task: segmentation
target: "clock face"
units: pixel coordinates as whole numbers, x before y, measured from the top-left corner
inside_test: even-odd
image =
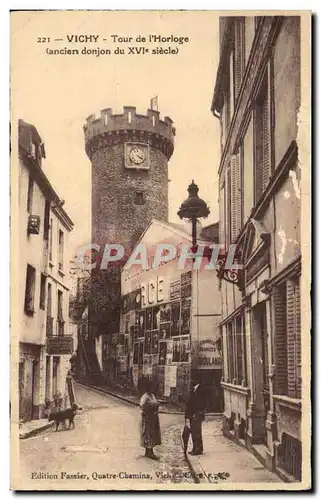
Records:
[[[132,162],[136,164],[141,164],[145,159],[145,152],[141,149],[137,147],[133,147],[135,148],[132,148],[129,154],[129,157]]]

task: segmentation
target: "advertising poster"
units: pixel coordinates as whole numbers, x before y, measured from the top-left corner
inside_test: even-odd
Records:
[[[162,342],[161,340],[159,343],[159,365],[164,365],[166,364],[167,352],[167,342]]]

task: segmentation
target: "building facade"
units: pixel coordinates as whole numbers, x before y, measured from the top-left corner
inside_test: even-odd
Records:
[[[185,401],[189,393],[191,377],[192,373],[198,373],[206,390],[207,397],[206,406],[209,411],[221,411],[223,404],[222,391],[220,385],[222,373],[221,343],[219,326],[221,318],[219,287],[215,269],[205,269],[209,259],[204,258],[198,269],[193,267],[193,262],[191,258],[180,264],[181,249],[183,245],[191,246],[191,236],[179,225],[153,220],[137,244],[148,249],[148,267],[136,264],[122,270],[121,284],[122,304],[120,322],[120,330],[107,339],[103,347],[105,368],[116,372],[112,376],[135,391],[140,389],[140,382],[144,376],[153,379],[155,391],[161,398],[177,403]],[[163,242],[170,243],[177,249],[176,255],[157,266],[154,260],[156,245]],[[199,245],[209,243],[199,239]]]
[[[129,255],[136,242],[153,218],[166,221],[168,217],[168,162],[173,153],[175,130],[169,117],[160,120],[158,111],[149,109],[146,116],[137,114],[135,107],[125,106],[122,114],[113,114],[111,109],[102,110],[100,118],[88,117],[84,127],[86,152],[92,164],[92,245],[97,254],[97,262],[101,259],[106,244],[119,244],[125,248],[124,262]],[[88,305],[89,325],[89,339],[87,356],[92,366],[92,373],[97,382],[108,378],[113,371],[101,373],[99,360],[96,354],[96,348],[102,348],[102,336],[110,336],[119,331],[120,306],[121,302],[120,281],[120,267],[111,271],[102,269],[98,264],[91,272],[91,291]]]
[[[220,17],[220,58],[211,110],[221,123],[221,156],[219,168],[220,241],[227,249],[232,242],[238,246],[237,259],[244,269],[221,273],[221,289],[223,309],[221,328],[222,332],[224,365],[222,386],[224,391],[224,434],[247,446],[271,469],[277,470],[284,477],[297,480],[301,479],[301,371],[300,281],[301,267],[300,232],[300,168],[297,144],[300,103],[300,17],[271,16],[267,17]]]
[[[26,421],[42,417],[53,401],[65,396],[66,391],[65,382],[72,350],[72,340],[67,331],[68,320],[69,282],[68,236],[73,227],[73,223],[63,208],[63,201],[59,198],[42,169],[42,160],[45,156],[44,146],[36,128],[19,119],[19,262],[20,268],[18,288],[19,340],[19,418]]]

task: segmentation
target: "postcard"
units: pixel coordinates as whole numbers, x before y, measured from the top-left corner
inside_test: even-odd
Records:
[[[307,490],[311,488],[310,315],[311,125],[311,13],[307,11],[107,11],[20,10],[11,12],[11,448],[11,486],[12,490],[213,490]]]

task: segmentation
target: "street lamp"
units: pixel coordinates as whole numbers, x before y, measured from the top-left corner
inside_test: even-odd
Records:
[[[192,183],[189,185],[188,190],[189,195],[187,199],[182,203],[178,212],[178,216],[182,219],[187,219],[191,221],[192,225],[192,239],[193,251],[196,251],[196,227],[198,218],[205,218],[209,216],[210,211],[204,200],[200,199],[198,195],[199,188],[192,179]]]

